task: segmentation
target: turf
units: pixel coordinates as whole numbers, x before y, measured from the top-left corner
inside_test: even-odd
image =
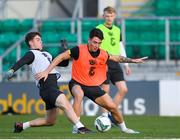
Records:
[[[112,127],[109,131],[105,133],[101,133],[96,131],[94,124],[95,117],[88,117],[82,116],[81,120],[82,120],[87,127],[97,132],[93,134],[84,134],[86,135],[78,134],[71,134],[72,126],[65,117],[66,116],[59,116],[57,122],[54,126],[44,127],[39,127],[29,128],[24,131],[21,133],[13,133],[13,126],[14,122],[19,121],[25,121],[33,119],[40,116],[32,115],[0,115],[0,139],[35,139],[89,139],[159,139],[180,138],[180,117],[168,117],[146,116],[125,116],[125,120],[128,127],[131,128],[135,129],[141,132],[140,134],[136,134],[134,135],[121,133],[118,127]]]

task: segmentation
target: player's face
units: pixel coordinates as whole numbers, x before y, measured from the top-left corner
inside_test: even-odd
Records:
[[[113,23],[116,16],[116,14],[114,13],[110,13],[106,11],[105,11],[103,16],[105,20],[105,24],[108,26],[112,26]]]
[[[97,37],[92,37],[94,38],[90,38],[88,42],[90,43],[88,43],[89,49],[89,51],[94,52],[96,52],[99,48],[101,44],[102,41],[100,41],[102,40]]]
[[[43,45],[42,47],[42,41],[40,36],[37,35],[33,38],[34,39],[29,42],[31,46],[32,49],[37,49],[42,50]]]

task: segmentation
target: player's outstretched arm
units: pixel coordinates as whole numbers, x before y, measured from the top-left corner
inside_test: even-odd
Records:
[[[113,55],[109,55],[109,60],[110,60],[121,63],[142,63],[146,60],[149,58],[147,57],[138,58],[134,59],[121,56]]]
[[[44,81],[47,79],[48,75],[58,64],[64,60],[66,60],[70,58],[70,51],[68,50],[58,55],[52,62],[45,71],[41,72],[36,74],[35,77],[38,81],[39,80],[43,78],[44,78]]]
[[[27,64],[28,65],[29,65],[33,62],[34,58],[35,58],[33,53],[30,51],[29,51],[19,60],[10,68],[8,72],[6,72],[5,77],[6,79],[10,80],[15,76],[15,72],[21,68],[23,66]]]

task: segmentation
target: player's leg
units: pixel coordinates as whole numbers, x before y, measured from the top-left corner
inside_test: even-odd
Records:
[[[103,107],[109,111],[110,113],[111,111],[112,116],[116,123],[118,125],[122,132],[127,133],[135,134],[140,132],[138,132],[133,130],[126,127],[125,123],[123,119],[123,117],[116,105],[113,101],[112,98],[107,94],[105,94],[95,99],[95,102],[102,107]]]
[[[17,133],[18,133],[30,127],[46,126],[54,125],[57,117],[57,109],[55,108],[51,109],[50,109],[46,111],[46,116],[43,118],[39,118],[26,122],[22,123],[20,122],[16,122],[14,126],[14,132]]]
[[[73,109],[70,103],[67,99],[65,95],[63,94],[61,94],[57,97],[55,105],[61,109],[65,112],[65,114],[69,120],[71,123],[72,121],[72,125],[73,123],[77,129],[77,133],[85,134],[86,133],[91,133],[92,131],[86,128],[80,121]]]
[[[104,83],[103,82],[102,86],[101,86],[104,91],[109,94],[110,88],[110,84],[106,83],[108,84]],[[108,116],[108,111],[104,108],[102,108],[101,110],[102,112],[103,117],[104,116]]]
[[[128,91],[128,89],[125,81],[118,81],[120,82],[116,82],[115,84],[118,90],[114,97],[114,101],[117,106],[119,106],[122,102],[124,98]]]
[[[97,98],[96,98],[95,102],[102,107],[103,107],[109,111],[109,113],[110,111],[112,115],[117,123],[119,123],[123,122],[123,118],[121,114],[120,113],[120,112],[117,108],[116,104],[114,103],[112,99],[108,94],[104,94],[104,95]]]
[[[128,91],[128,89],[124,78],[124,74],[122,69],[119,65],[116,69],[110,70],[109,71],[110,79],[112,83],[116,86],[118,91],[117,92],[114,97],[114,99],[113,99],[116,105],[119,106],[122,102],[124,98]]]
[[[34,120],[30,121],[30,125],[31,127],[44,126],[42,125],[49,126],[54,125],[57,117],[57,112],[58,114],[57,108],[52,108],[54,109],[50,109],[46,111],[46,116],[43,118],[38,118]]]
[[[80,117],[82,110],[82,103],[84,95],[84,93],[82,89],[80,84],[73,80],[72,79],[69,83],[69,89],[72,95],[74,100],[73,103],[73,108],[77,116],[80,118]]]
[[[74,85],[71,90],[72,95],[74,99],[73,103],[73,107],[76,114],[79,118],[80,118],[80,117],[82,110],[82,103],[84,95],[84,93],[80,86],[78,85]]]
[[[82,91],[80,84],[79,86],[75,81],[71,80],[69,83],[69,88],[72,95],[74,99],[73,104],[73,108],[79,120],[80,120],[80,116],[82,111],[82,103],[84,95],[83,89]],[[78,133],[78,130],[76,126],[74,124],[72,131],[73,134]]]
[[[74,111],[70,103],[67,99],[65,95],[64,94],[60,94],[57,99],[55,105],[61,109],[65,112],[65,114],[70,121],[74,124],[76,124],[79,120],[77,117],[77,116]],[[83,128],[83,125],[82,126]]]

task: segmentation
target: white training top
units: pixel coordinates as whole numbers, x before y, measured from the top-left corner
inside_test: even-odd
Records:
[[[32,69],[32,73],[34,77],[37,73],[38,73],[43,71],[47,69],[47,68],[50,64],[52,61],[52,55],[49,53],[45,51],[34,50],[30,50],[32,53],[33,51],[34,56],[34,60],[30,66]],[[61,75],[60,74],[56,69],[54,69],[49,73],[52,74],[56,74],[57,78],[58,79],[59,79]],[[38,82],[35,78],[36,82],[36,86],[38,83]]]

